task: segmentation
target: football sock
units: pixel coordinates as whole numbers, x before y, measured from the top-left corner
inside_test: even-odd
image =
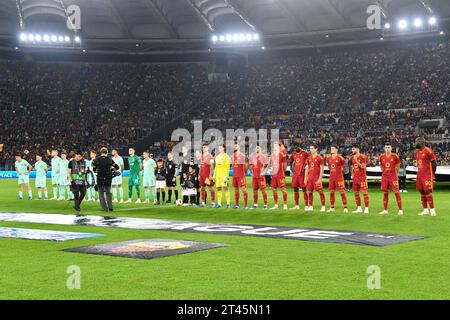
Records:
[[[428,205],[430,209],[434,209],[434,201],[433,196],[430,192],[430,194],[427,194],[426,197],[428,204]]]
[[[357,207],[361,207],[361,198],[359,193],[356,193],[355,196],[355,200]]]
[[[335,194],[334,192],[330,192],[330,201],[331,207],[334,207],[335,203]]]
[[[344,190],[341,190],[340,193],[342,201],[344,208],[348,207],[347,206],[347,198]]]
[[[268,198],[267,191],[265,189],[262,191],[263,197],[264,205],[267,205],[268,203]]]
[[[364,194],[364,199],[365,207],[368,208],[369,206],[369,196],[368,194]]]
[[[383,204],[384,210],[387,210],[388,208],[389,197],[389,193],[388,192],[384,192],[383,197]]]
[[[399,210],[402,210],[402,200],[400,195],[397,191],[395,194],[395,195]]]
[[[222,190],[218,190],[217,199],[218,204],[221,205],[222,203]]]
[[[321,190],[319,191],[320,199],[322,206],[325,206],[325,195],[323,191],[324,190]]]
[[[286,190],[282,190],[283,200],[283,201],[286,206],[287,202],[287,192]]]
[[[308,192],[308,204],[309,206],[313,206],[313,202],[314,198],[313,192]]]
[[[427,198],[425,194],[421,194],[421,198],[422,206],[425,210],[426,209],[428,208]]]
[[[309,205],[308,204],[308,193],[305,191],[303,191],[303,195],[305,206]]]

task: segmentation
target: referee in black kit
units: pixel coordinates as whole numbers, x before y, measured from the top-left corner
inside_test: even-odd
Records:
[[[100,157],[95,158],[92,164],[93,169],[97,174],[97,184],[100,203],[103,211],[113,211],[112,198],[111,187],[113,176],[115,171],[119,170],[119,166],[108,156],[108,149],[104,147],[100,150]]]

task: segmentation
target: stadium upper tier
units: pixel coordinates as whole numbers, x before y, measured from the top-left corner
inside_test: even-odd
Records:
[[[359,140],[367,151],[376,151],[387,139],[410,151],[419,120],[445,118],[444,125],[437,129],[428,130],[437,142],[448,137],[448,124],[450,104],[450,67],[449,42],[435,42],[383,48],[319,53],[308,56],[262,58],[246,67],[229,74],[229,81],[222,83],[209,83],[208,68],[203,64],[117,64],[55,63],[12,61],[0,61],[0,143],[5,144],[5,150],[0,156],[2,160],[12,160],[15,151],[42,151],[52,147],[69,149],[78,148],[96,148],[103,146],[130,145],[177,118],[188,128],[192,119],[202,119],[205,127],[228,128],[279,127],[284,137],[305,145],[314,140],[324,147],[335,141],[344,146]],[[437,145],[442,164],[448,163],[448,144]],[[408,112],[395,111],[408,108]],[[169,129],[165,137],[170,137]]]

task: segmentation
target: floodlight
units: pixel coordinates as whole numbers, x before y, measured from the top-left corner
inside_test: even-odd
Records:
[[[398,25],[399,29],[404,30],[408,27],[408,23],[407,20],[403,19],[399,21]]]

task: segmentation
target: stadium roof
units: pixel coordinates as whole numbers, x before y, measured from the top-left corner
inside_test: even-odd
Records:
[[[448,0],[2,0],[0,11],[0,41],[3,46],[12,45],[21,29],[36,31],[56,32],[66,28],[67,19],[65,9],[77,4],[81,10],[81,33],[84,45],[92,50],[146,52],[158,50],[204,50],[208,48],[212,33],[222,33],[256,31],[260,34],[264,42],[273,47],[290,45],[307,46],[317,46],[343,42],[358,42],[378,38],[380,31],[367,30],[366,23],[368,17],[367,8],[374,4],[380,6],[385,22],[403,17],[426,17],[434,14],[443,23],[448,23],[450,16],[450,4]]]

